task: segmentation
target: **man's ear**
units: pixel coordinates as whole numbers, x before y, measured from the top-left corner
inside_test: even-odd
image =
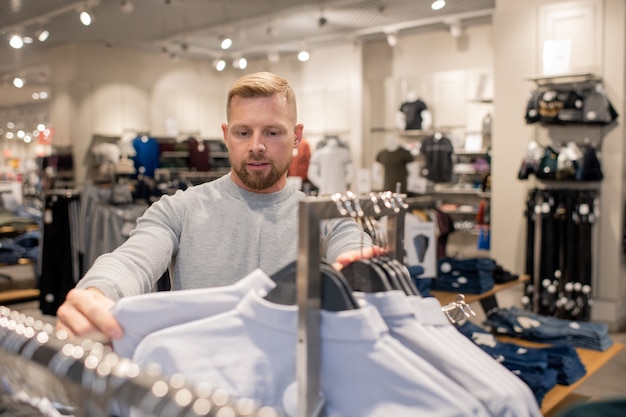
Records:
[[[297,124],[294,131],[294,142],[293,146],[294,148],[298,147],[302,140],[303,136],[303,125],[301,124]]]
[[[223,135],[223,140],[224,142],[226,147],[228,148],[228,139],[227,141],[228,135],[228,124],[224,123],[221,126],[222,131]]]

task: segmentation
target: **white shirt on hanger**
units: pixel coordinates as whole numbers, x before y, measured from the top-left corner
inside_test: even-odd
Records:
[[[226,390],[236,397],[248,398],[292,416],[297,399],[288,398],[295,393],[297,329],[297,306],[276,304],[266,301],[255,291],[250,291],[234,310],[212,317],[172,327],[153,333],[142,340],[135,352],[134,361],[142,365],[158,362],[165,376],[180,372],[191,385],[201,381]],[[371,417],[384,415],[398,417],[421,415],[454,416],[485,416],[489,415],[476,398],[439,372],[429,363],[415,355],[391,336],[378,311],[372,305],[356,309],[338,312],[321,311],[321,345],[320,384],[327,416],[348,416]]]

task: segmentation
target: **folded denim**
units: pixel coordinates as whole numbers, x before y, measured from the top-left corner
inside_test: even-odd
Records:
[[[541,315],[514,307],[496,309],[489,312],[486,322],[492,328],[495,333],[503,334],[537,342],[557,345],[564,344],[593,350],[604,351],[614,344],[608,333],[608,325],[604,323],[582,322]]]
[[[525,381],[540,403],[545,393],[557,384],[568,385],[579,380],[586,374],[586,369],[575,349],[570,346],[543,347],[539,348],[523,347],[514,343],[501,342],[491,333],[486,329],[471,322],[467,321],[455,324],[458,330],[505,367]]]

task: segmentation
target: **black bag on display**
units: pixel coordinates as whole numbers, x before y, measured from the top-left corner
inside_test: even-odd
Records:
[[[585,97],[583,111],[583,122],[589,124],[602,124],[600,125],[610,124],[619,116],[608,99],[605,93],[596,90],[592,90],[587,93]]]
[[[606,125],[611,123],[617,119],[618,114],[608,98],[602,84],[598,83],[593,86],[557,89],[553,88],[539,88],[532,92],[526,107],[525,120],[527,124],[539,122],[546,125],[564,125],[579,124]]]
[[[576,174],[576,180],[581,181],[599,181],[603,179],[603,174],[600,162],[597,155],[595,148],[589,147],[585,152],[583,157],[582,162],[579,167]]]
[[[583,123],[583,110],[585,101],[583,95],[577,91],[573,90],[560,92],[558,97],[562,100],[563,106],[557,116],[558,122],[566,124],[569,123]]]
[[[542,92],[538,90],[532,92],[527,104],[525,115],[525,119],[527,124],[531,124],[540,121],[541,118],[539,112],[539,102],[542,96]]]
[[[535,176],[540,179],[557,179],[556,175],[558,166],[558,153],[550,145],[545,148],[544,154],[540,160]]]
[[[556,124],[560,123],[558,117],[564,106],[565,101],[567,98],[567,93],[554,90],[547,90],[543,92],[539,101],[539,114],[541,123],[548,124]]]

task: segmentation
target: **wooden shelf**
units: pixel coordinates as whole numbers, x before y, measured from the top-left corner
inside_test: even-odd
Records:
[[[501,284],[495,284],[493,289],[480,294],[464,294],[466,303],[469,303],[491,297],[501,291],[521,285],[529,280],[529,275],[521,275],[518,279]],[[456,292],[438,291],[432,290],[431,294],[439,300],[442,305],[450,303],[456,300],[456,296],[460,293]]]
[[[556,416],[561,411],[565,405],[570,404],[574,401],[580,401],[581,397],[574,393],[574,390],[587,380],[587,379],[605,365],[620,351],[625,347],[620,343],[614,343],[610,348],[604,351],[597,351],[588,349],[576,348],[578,354],[586,369],[586,373],[581,379],[570,385],[557,385],[546,394],[542,402],[541,409],[542,414],[546,417]],[[502,284],[496,284],[492,290],[479,294],[464,294],[466,302],[482,301],[491,297],[495,297],[498,292],[515,287],[529,281],[529,275],[522,275],[518,280],[512,281]],[[547,345],[512,337],[504,336],[498,336],[498,340],[509,343],[513,343],[521,346],[534,347],[541,347]],[[437,298],[442,305],[455,301],[459,292],[431,291],[431,294]]]
[[[620,343],[614,343],[610,348],[604,351],[599,351],[581,348],[575,348],[578,354],[582,363],[585,365],[586,373],[581,379],[570,385],[557,385],[546,394],[543,400],[541,408],[542,414],[547,417],[561,408],[560,406],[564,401],[568,402],[568,396],[577,395],[572,392],[588,379],[592,375],[605,365],[619,352],[623,349],[624,345]],[[498,340],[509,343],[513,343],[521,346],[532,347],[545,347],[547,345],[507,336],[498,336]]]
[[[0,304],[4,304],[24,301],[28,301],[33,300],[38,298],[40,293],[38,289],[17,289],[15,290],[8,290],[0,292]]]

